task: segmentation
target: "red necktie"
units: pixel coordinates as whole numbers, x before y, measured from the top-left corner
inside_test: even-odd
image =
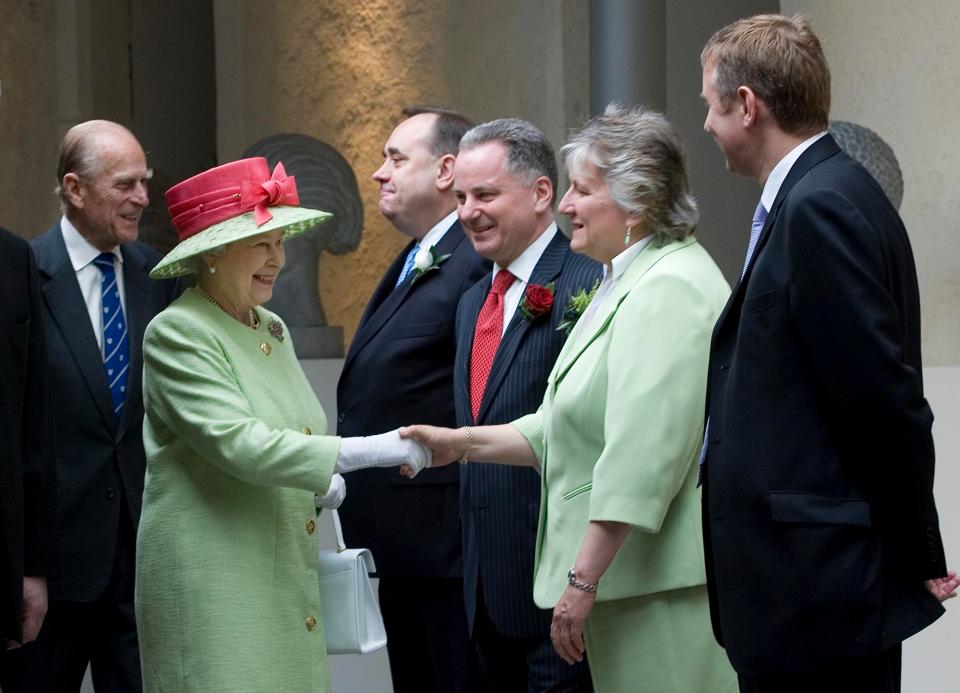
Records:
[[[500,270],[497,274],[477,318],[470,364],[470,387],[471,409],[474,421],[477,417],[491,367],[503,332],[504,306],[503,298],[505,293],[516,279],[508,270]]]

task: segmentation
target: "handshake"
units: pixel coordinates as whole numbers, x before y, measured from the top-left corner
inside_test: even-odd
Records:
[[[399,429],[382,434],[369,436],[347,437],[342,438],[333,477],[326,493],[316,497],[317,508],[337,509],[346,495],[346,487],[342,474],[360,469],[376,467],[401,467],[401,473],[409,478],[416,476],[422,469],[431,466],[431,451],[415,440],[400,438]]]

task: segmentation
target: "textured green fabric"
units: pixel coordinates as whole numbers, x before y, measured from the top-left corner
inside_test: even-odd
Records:
[[[260,328],[255,331],[233,319],[190,289],[149,324],[144,340],[144,440],[147,456],[147,475],[137,547],[136,606],[145,688],[149,692],[326,691],[329,686],[316,568],[318,544],[316,533],[307,533],[307,522],[315,517],[313,495],[328,488],[339,447],[339,438],[326,435],[326,418],[296,359],[288,332],[282,342],[269,334],[269,323],[280,318],[259,307]],[[305,626],[309,616],[318,622],[312,631]],[[260,344],[270,345],[270,355],[264,353]]]
[[[712,259],[694,239],[647,247],[632,261],[581,336],[575,328],[553,368],[540,411],[514,422],[541,460],[542,498],[535,563],[534,600],[541,608],[553,608],[567,586],[567,571],[573,566],[589,521],[615,521],[635,526],[601,579],[597,599],[604,602],[705,584],[705,577],[696,464],[701,443],[708,356],[712,328],[729,295],[729,287]]]

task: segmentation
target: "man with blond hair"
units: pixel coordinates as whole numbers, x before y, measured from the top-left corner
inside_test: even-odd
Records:
[[[765,14],[736,22],[713,34],[702,53],[703,95],[708,111],[703,128],[717,140],[730,171],[756,179],[762,188],[740,280],[714,330],[710,358],[705,449],[702,461],[704,538],[713,629],[739,675],[742,691],[899,691],[901,642],[933,622],[943,611],[939,601],[957,585],[947,574],[933,494],[934,458],[931,411],[924,397],[921,373],[919,296],[913,259],[905,226],[872,176],[842,152],[827,131],[830,97],[830,75],[819,41],[804,19]]]

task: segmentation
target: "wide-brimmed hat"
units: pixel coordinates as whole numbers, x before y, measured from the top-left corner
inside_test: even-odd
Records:
[[[271,231],[284,230],[284,241],[315,227],[330,217],[328,212],[300,207],[294,176],[287,176],[282,163],[277,164],[271,177],[266,158],[256,157],[231,162],[200,173],[170,188],[165,194],[172,221],[181,241],[151,270],[150,277],[157,279],[174,277],[196,272],[196,262],[189,260],[232,242]]]

